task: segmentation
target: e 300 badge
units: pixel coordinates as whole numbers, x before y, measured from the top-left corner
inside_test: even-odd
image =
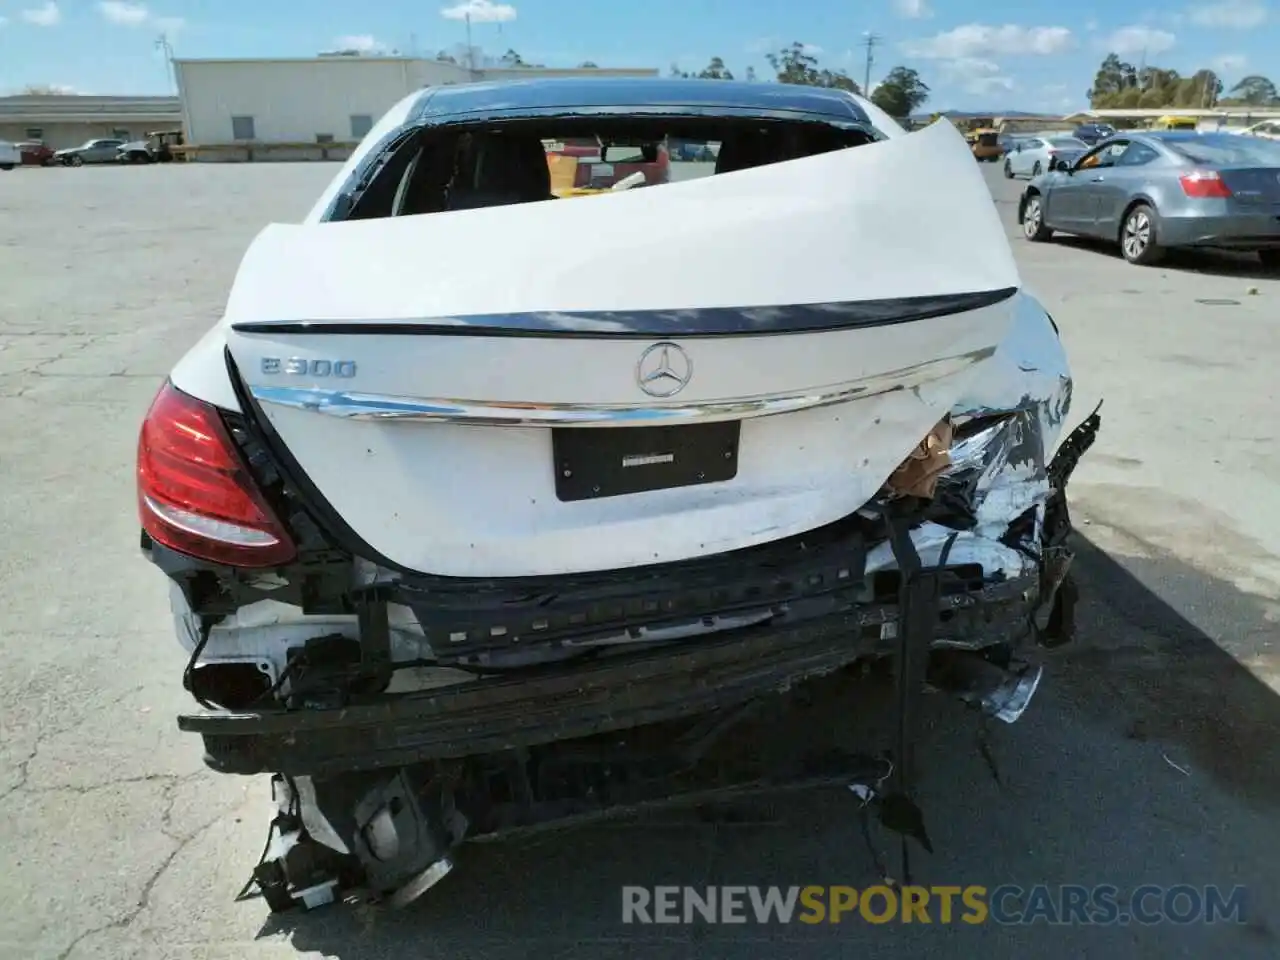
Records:
[[[330,377],[347,378],[355,377],[356,369],[356,362],[351,360],[342,360],[264,357],[261,363],[262,374],[269,375],[307,376],[314,378],[326,378]]]

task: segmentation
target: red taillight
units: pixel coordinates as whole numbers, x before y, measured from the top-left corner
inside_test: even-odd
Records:
[[[1216,171],[1194,171],[1180,177],[1180,182],[1185,194],[1189,197],[1196,198],[1228,198],[1232,196],[1231,190],[1227,186]]]
[[[291,561],[297,553],[290,537],[256,489],[215,407],[183,393],[166,381],[149,409],[140,432],[137,457],[138,506],[143,529],[156,542],[193,557],[239,567],[270,567]]]

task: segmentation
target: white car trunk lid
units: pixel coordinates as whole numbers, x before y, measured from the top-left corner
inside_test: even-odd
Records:
[[[1002,227],[968,147],[949,125],[880,143],[707,179],[608,195],[463,212],[265,229],[244,257],[223,322],[238,372],[278,438],[320,493],[368,545],[385,559],[409,569],[454,576],[539,575],[663,562],[744,547],[828,523],[860,507],[957,397],[1009,328],[1018,278]]]

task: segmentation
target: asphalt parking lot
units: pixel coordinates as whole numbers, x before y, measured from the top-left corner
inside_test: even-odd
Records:
[[[0,572],[0,956],[18,958],[377,958],[577,956],[750,957],[914,956],[1010,958],[1276,956],[1280,951],[1280,700],[1280,503],[1276,416],[1280,279],[1245,259],[1181,258],[1158,268],[1134,268],[1102,246],[1071,241],[1031,246],[1016,235],[1016,185],[984,166],[1028,282],[1055,315],[1072,354],[1078,384],[1073,421],[1105,398],[1103,432],[1073,482],[1083,606],[1077,646],[1055,656],[1038,698],[1021,723],[994,732],[999,785],[973,749],[972,731],[949,702],[932,705],[923,801],[937,853],[914,861],[921,884],[1246,885],[1246,923],[1102,927],[889,925],[626,927],[619,922],[622,884],[871,884],[875,878],[848,794],[794,796],[754,822],[709,824],[677,816],[465,851],[458,873],[402,914],[343,909],[272,919],[261,901],[233,902],[265,839],[266,784],[206,773],[197,739],[178,736],[172,716],[186,706],[163,578],[138,556],[132,470],[137,423],[170,364],[214,321],[244,246],[265,222],[298,219],[337,167],[308,164],[18,171],[0,178],[0,525],[6,536]]]

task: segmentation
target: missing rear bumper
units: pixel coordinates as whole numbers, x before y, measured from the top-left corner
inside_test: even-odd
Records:
[[[368,696],[328,709],[211,712],[180,716],[179,729],[203,735],[208,765],[219,772],[241,774],[277,772],[297,776],[368,770],[565,740],[705,713],[762,696],[838,670],[859,660],[892,652],[898,612],[895,604],[863,605],[782,628],[768,624],[692,639],[637,653],[625,653],[523,673],[517,678],[487,678],[459,686],[406,694]],[[1038,578],[1025,578],[943,598],[937,646],[964,644],[979,636],[984,644],[1015,643],[1028,635],[1030,618],[1040,598]]]

